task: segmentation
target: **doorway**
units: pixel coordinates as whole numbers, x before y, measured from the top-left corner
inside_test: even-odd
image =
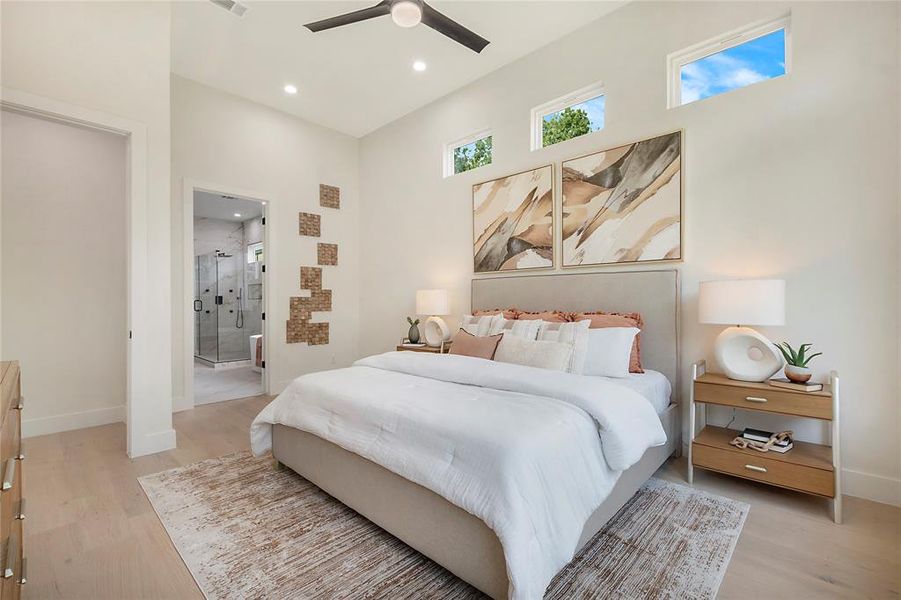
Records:
[[[193,355],[193,400],[195,405],[260,395],[265,392],[264,315],[265,201],[202,190],[194,190],[192,223],[193,239],[192,265]]]

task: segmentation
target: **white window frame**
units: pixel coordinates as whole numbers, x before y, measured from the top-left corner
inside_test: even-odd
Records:
[[[543,149],[543,120],[545,116],[564,110],[564,109],[601,96],[606,96],[605,88],[602,82],[596,82],[592,84],[558,98],[554,99],[536,107],[531,110],[531,151]],[[605,127],[606,125],[606,103],[605,105]],[[602,131],[603,127],[596,131]]]
[[[470,144],[487,137],[494,137],[490,128],[486,128],[453,141],[444,144],[442,153],[443,159],[443,174],[445,178],[475,170],[480,167],[459,173],[454,173],[454,151],[458,148]],[[493,159],[494,146],[492,138],[492,163]]]
[[[667,65],[667,105],[669,109],[676,108],[686,105],[681,103],[681,69],[685,65],[783,29],[785,42],[785,76],[791,72],[791,14],[777,19],[754,23],[731,31],[670,54],[666,57]]]

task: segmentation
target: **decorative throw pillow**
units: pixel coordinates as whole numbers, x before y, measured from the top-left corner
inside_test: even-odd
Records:
[[[492,335],[500,333],[508,334],[530,340],[535,340],[538,336],[538,332],[543,321],[533,320],[514,320],[502,319],[494,324],[490,334]]]
[[[631,351],[634,340],[640,330],[635,327],[607,327],[592,329],[587,332],[587,348],[583,374],[595,376],[618,377],[625,377],[629,375]]]
[[[472,314],[475,316],[491,316],[501,314],[506,319],[516,319],[520,311],[514,307],[503,309],[479,310],[474,310]]]
[[[573,344],[573,351],[567,371],[571,373],[582,374],[584,370],[588,346],[590,320],[563,323],[542,321],[538,333],[538,340],[563,342]]]
[[[484,336],[491,335],[493,330],[499,327],[499,324],[504,321],[504,317],[499,314],[488,316],[482,316],[464,315],[461,324],[461,328],[468,333],[475,336]]]
[[[460,328],[454,339],[448,354],[468,356],[492,360],[494,357],[498,344],[503,336],[502,334],[491,336],[475,336]]]
[[[551,311],[527,312],[519,311],[517,316],[515,318],[519,320],[541,320],[547,322],[559,322],[559,323],[571,321],[571,313],[567,313],[559,311]]]
[[[498,345],[494,360],[497,361],[565,372],[570,362],[573,350],[573,344],[564,342],[531,340],[512,335],[505,334]]]
[[[643,327],[643,321],[640,313],[608,313],[607,312],[591,312],[575,313],[574,318],[577,321],[587,319],[591,320],[590,329],[604,328],[609,327],[637,327],[640,331]],[[641,333],[635,336],[631,352],[629,371],[633,373],[644,373],[641,363],[640,350]]]

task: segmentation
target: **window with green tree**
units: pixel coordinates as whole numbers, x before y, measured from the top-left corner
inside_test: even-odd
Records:
[[[605,96],[602,84],[595,84],[546,103],[532,110],[532,151],[603,129],[605,122]]]
[[[446,145],[445,170],[445,176],[454,175],[483,166],[492,164],[492,137],[490,133],[484,131],[450,144]]]

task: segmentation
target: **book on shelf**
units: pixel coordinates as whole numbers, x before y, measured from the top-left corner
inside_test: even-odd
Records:
[[[793,448],[793,443],[789,442],[786,446],[774,445],[769,448],[769,452],[785,453]]]
[[[794,383],[785,378],[776,378],[768,380],[768,384],[772,386],[797,391],[810,392],[821,391],[824,387],[822,383]]]
[[[750,428],[745,428],[742,432],[741,437],[750,440],[765,443],[769,441],[773,434],[772,432]],[[777,441],[773,446],[786,447],[790,447],[792,443],[791,439],[790,439],[779,442]]]
[[[416,348],[420,348],[425,346],[427,344],[423,343],[418,343],[404,342],[400,345],[404,347]]]

